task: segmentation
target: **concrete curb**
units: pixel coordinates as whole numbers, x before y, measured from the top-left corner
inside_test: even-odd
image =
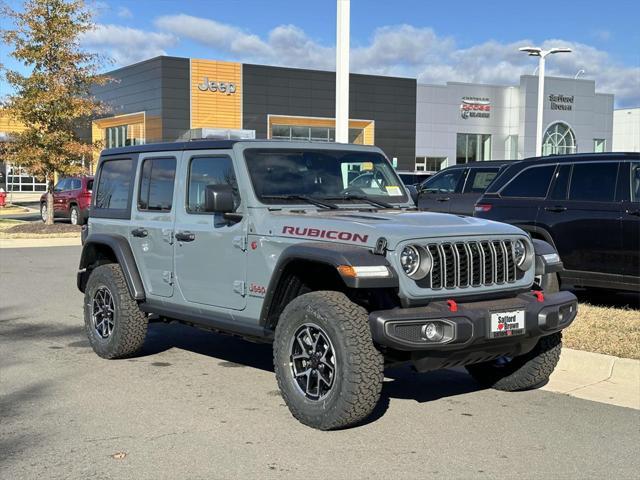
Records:
[[[76,237],[28,238],[20,238],[12,239],[0,238],[0,249],[24,248],[45,247],[70,246],[81,246],[81,240],[79,236]]]
[[[560,360],[548,384],[542,389],[554,392],[566,394],[575,397],[640,410],[640,360],[627,359],[595,353],[563,348]]]

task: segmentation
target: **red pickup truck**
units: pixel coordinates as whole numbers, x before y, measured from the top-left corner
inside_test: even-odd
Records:
[[[73,225],[83,225],[88,220],[94,178],[91,176],[83,176],[81,177],[69,177],[61,179],[54,187],[54,218],[68,218]],[[47,207],[46,194],[42,194],[40,201],[40,208],[42,221],[46,223],[49,213]]]

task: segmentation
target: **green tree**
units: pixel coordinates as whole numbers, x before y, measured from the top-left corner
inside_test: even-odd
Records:
[[[91,95],[91,87],[107,82],[108,78],[98,75],[100,56],[80,49],[79,41],[82,34],[93,27],[92,14],[83,0],[26,0],[21,10],[14,10],[4,3],[0,13],[10,20],[11,27],[0,30],[0,38],[12,48],[11,56],[24,66],[27,75],[0,65],[0,71],[14,91],[3,102],[2,108],[13,118],[25,126],[25,131],[12,135],[11,141],[5,143],[2,150],[6,161],[23,167],[32,175],[46,179],[48,185],[47,212],[53,212],[53,187],[55,175],[74,175],[82,172],[84,160],[90,164],[94,153],[101,145],[81,141],[78,135],[79,128],[87,128],[92,117],[105,111],[104,106]],[[53,215],[48,213],[46,223],[53,224]]]

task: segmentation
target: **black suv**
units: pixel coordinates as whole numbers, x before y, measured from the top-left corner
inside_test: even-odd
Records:
[[[509,167],[490,186],[475,207],[475,216],[510,223],[529,231],[533,238],[543,239],[555,245],[566,269],[559,276],[565,288],[579,286],[640,291],[640,153],[600,153],[547,157],[527,159]]]
[[[501,170],[501,169],[515,162],[511,161],[485,161],[476,163],[455,165],[447,168],[434,175],[417,187],[417,198],[416,203],[419,209],[447,213],[469,215],[474,215],[474,205]]]

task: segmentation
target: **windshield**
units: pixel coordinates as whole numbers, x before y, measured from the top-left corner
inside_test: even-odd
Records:
[[[329,150],[261,149],[247,149],[244,153],[254,190],[260,201],[267,204],[288,203],[300,203],[300,196],[318,199],[331,199],[332,203],[354,202],[364,197],[385,202],[399,203],[408,201],[405,190],[392,167],[382,154],[373,152]]]

